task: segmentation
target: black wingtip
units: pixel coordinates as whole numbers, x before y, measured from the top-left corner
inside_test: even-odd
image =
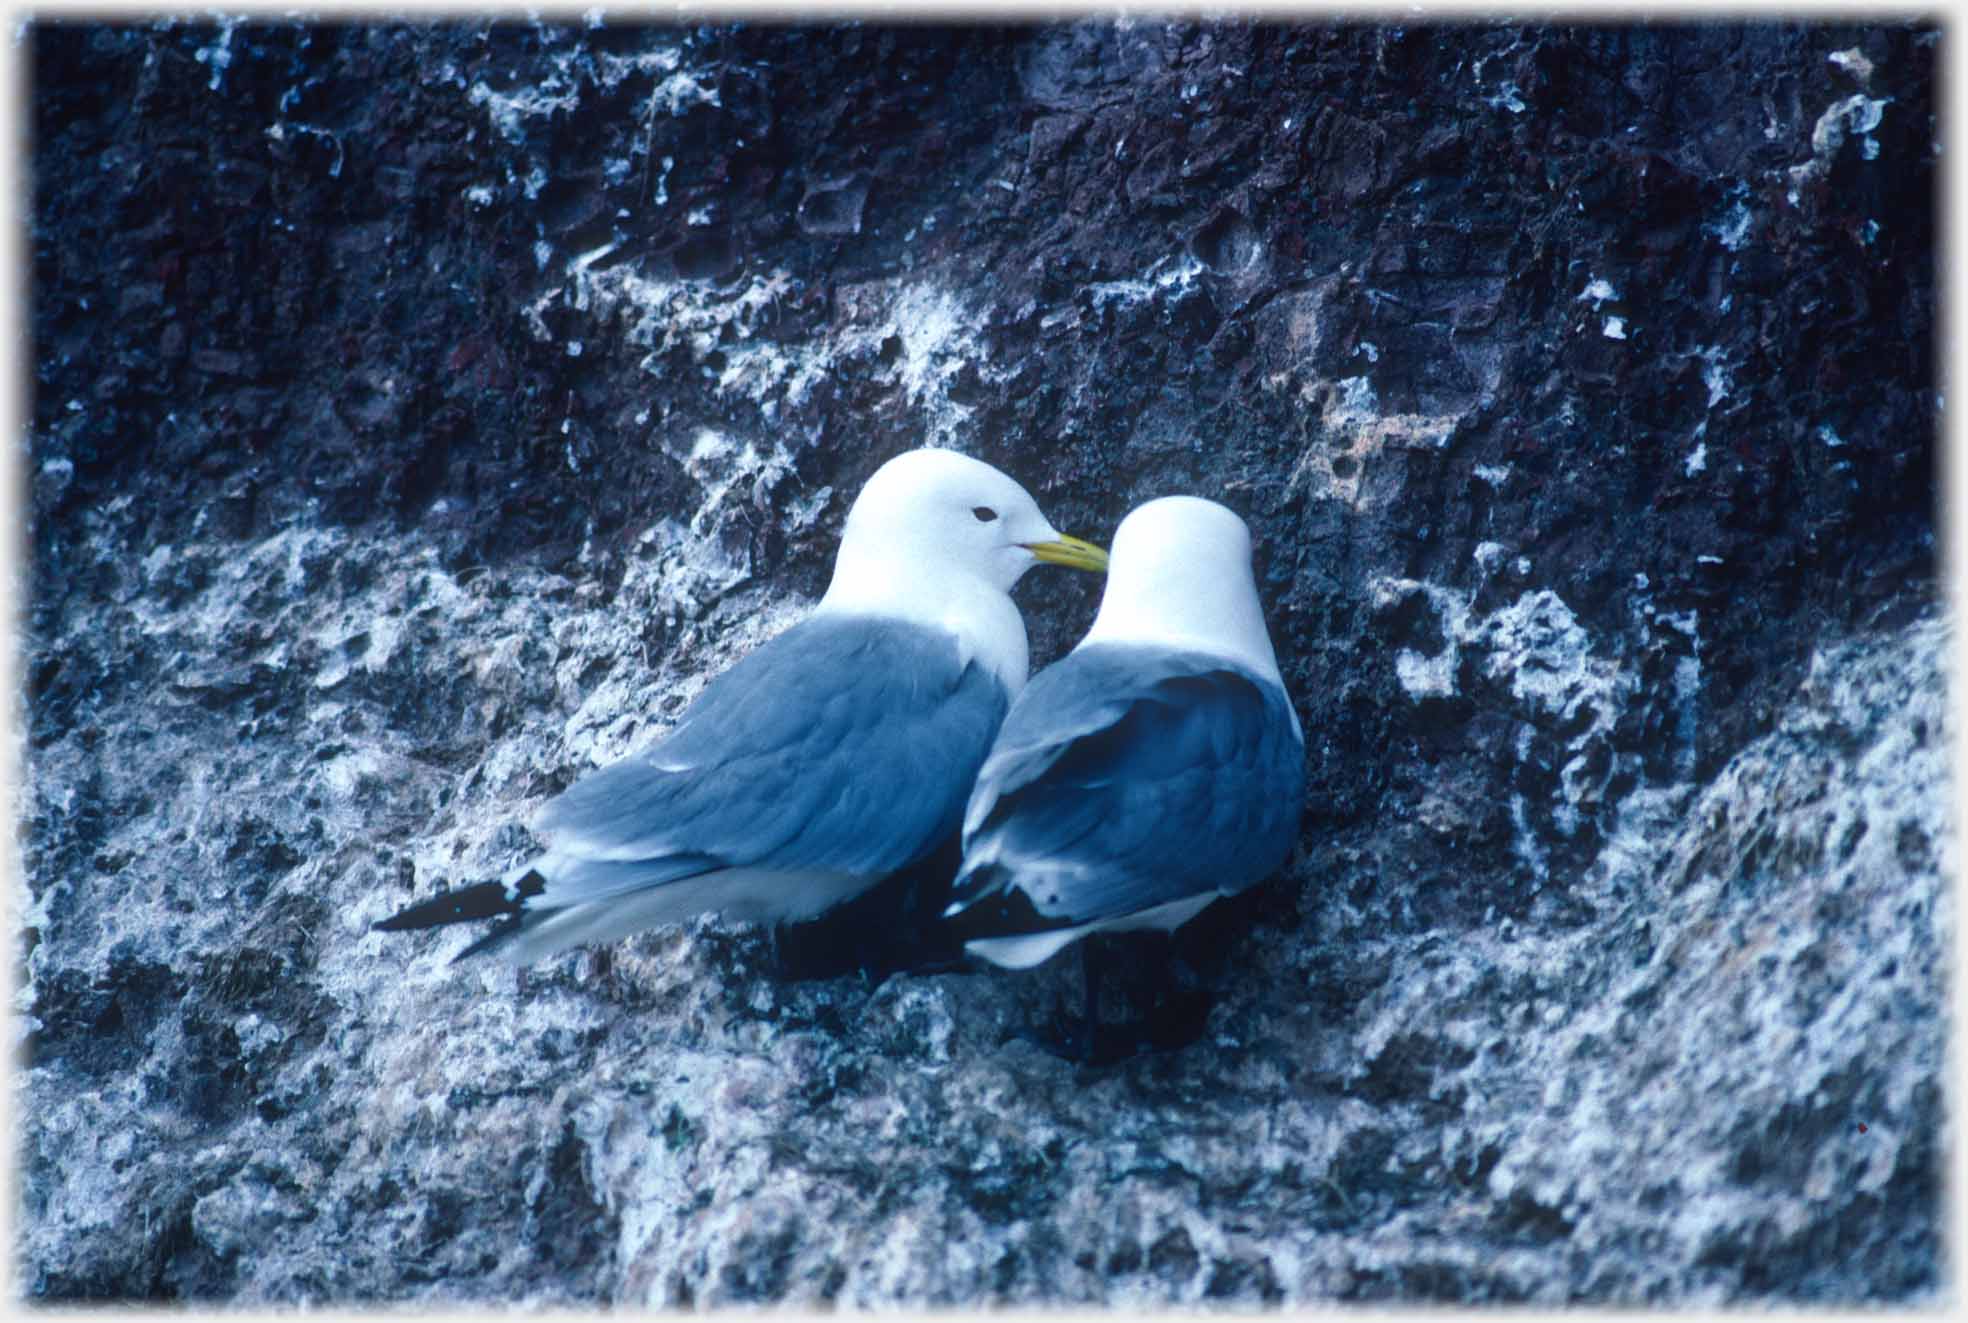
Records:
[[[520,907],[502,882],[492,881],[446,892],[375,923],[372,928],[381,931],[400,931],[424,929],[460,922],[514,915]]]
[[[991,866],[958,880],[957,897],[941,914],[945,930],[960,942],[1003,936],[1021,936],[1074,925],[1074,918],[1054,917],[1041,914],[1023,888],[1015,883],[1005,869]]]

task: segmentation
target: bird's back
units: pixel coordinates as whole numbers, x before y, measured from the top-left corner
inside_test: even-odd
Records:
[[[720,868],[883,876],[913,861],[958,827],[967,790],[1008,708],[1002,684],[982,668],[963,660],[953,638],[931,627],[873,617],[822,614],[773,637],[712,681],[669,734],[636,754],[588,774],[543,808],[535,826],[550,848],[536,867],[547,878],[540,905],[586,902],[638,887],[638,869],[651,880]]]
[[[1282,689],[1232,660],[1194,651],[1109,643],[1083,647],[1034,678],[1008,718],[972,793],[965,829],[965,866],[956,891],[959,908],[1013,888],[1024,892],[1041,919],[1076,923],[1115,917],[1205,892],[1234,892],[1272,872],[1290,851],[1303,794],[1303,750]]]

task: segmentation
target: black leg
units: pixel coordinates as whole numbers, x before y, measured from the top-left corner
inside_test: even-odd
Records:
[[[1097,954],[1098,943],[1091,939],[1083,939],[1080,943],[1082,954],[1083,999],[1080,1032],[1081,1060],[1091,1060],[1094,1054],[1101,1022],[1099,1014],[1101,962]]]
[[[1035,1026],[1015,1033],[1055,1056],[1081,1065],[1108,1065],[1141,1053],[1181,1049],[1200,1039],[1215,998],[1211,982],[1162,932],[1090,936],[1081,940],[1082,1011],[1076,1021],[1061,1002],[1055,1005],[1049,1026]],[[1107,945],[1112,942],[1138,943],[1141,949],[1124,962],[1128,1014],[1121,1023],[1104,1023],[1100,1013],[1102,976],[1113,962]]]
[[[1176,1050],[1196,1041],[1202,1036],[1215,999],[1212,985],[1179,951],[1171,950],[1160,966],[1164,977],[1152,1007],[1142,1024],[1144,1044],[1154,1050]]]
[[[1099,1023],[1100,958],[1094,940],[1084,939],[1079,943],[1082,989],[1080,1014],[1076,1019],[1067,1008],[1068,997],[1062,996],[1055,1000],[1050,1015],[1042,1022],[1029,1024],[1011,1032],[1010,1037],[1031,1042],[1054,1057],[1078,1064],[1086,1064],[1094,1060]]]

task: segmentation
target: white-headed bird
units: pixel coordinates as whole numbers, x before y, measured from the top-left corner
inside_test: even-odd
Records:
[[[737,920],[779,923],[813,918],[922,858],[958,830],[968,792],[1009,705],[1026,683],[1027,632],[1008,590],[1041,561],[1097,571],[1107,562],[1099,547],[1058,534],[1020,484],[981,461],[944,450],[922,448],[888,461],[871,476],[848,512],[829,588],[809,618],[767,641],[713,680],[669,732],[636,754],[589,773],[542,807],[533,826],[546,850],[503,878],[439,895],[375,925],[393,931],[508,915],[507,922],[460,953],[494,952],[522,964],[579,943],[612,938],[712,911]]]
[[[1006,968],[1029,968],[1089,934],[1140,929],[1174,930],[1215,900],[1259,882],[1285,862],[1296,836],[1304,793],[1304,747],[1300,723],[1286,694],[1252,576],[1250,535],[1241,518],[1217,503],[1187,495],[1152,500],[1129,513],[1115,533],[1102,603],[1090,631],[1066,657],[1038,674],[1015,701],[976,780],[963,823],[963,861],[948,911],[971,954]],[[1097,1026],[1097,974],[1087,955],[1088,1052]]]

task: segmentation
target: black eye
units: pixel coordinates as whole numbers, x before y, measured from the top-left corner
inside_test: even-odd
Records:
[[[976,519],[981,522],[988,522],[995,521],[998,517],[998,512],[986,506],[979,506],[974,508],[972,512]]]

